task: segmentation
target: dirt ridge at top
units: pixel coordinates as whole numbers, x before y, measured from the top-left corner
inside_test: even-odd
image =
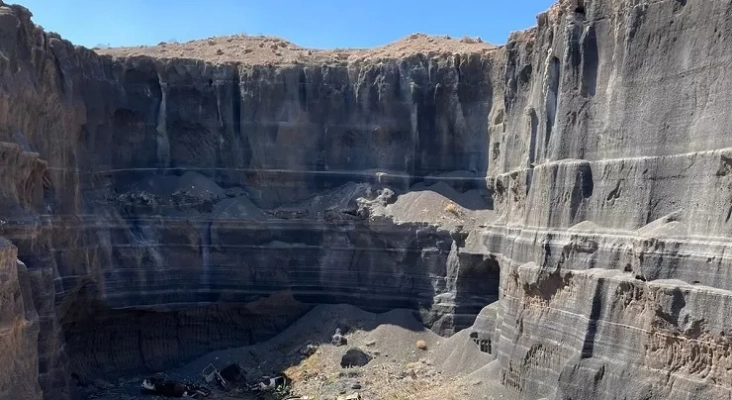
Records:
[[[396,59],[416,54],[440,55],[457,53],[466,54],[481,54],[489,52],[499,47],[483,41],[479,38],[465,37],[458,39],[447,36],[432,36],[420,33],[416,33],[386,45],[368,49],[351,48],[347,49],[308,49],[277,37],[240,35],[214,37],[180,43],[162,42],[154,46],[144,46],[105,48],[93,48],[97,53],[122,58],[145,56],[161,59],[196,59],[214,63],[271,64],[296,64],[367,61],[382,59]]]

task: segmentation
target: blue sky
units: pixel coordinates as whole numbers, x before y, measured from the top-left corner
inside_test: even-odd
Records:
[[[465,35],[478,36],[491,43],[503,44],[511,31],[520,30],[536,25],[535,15],[549,8],[553,0],[288,0],[7,0],[24,5],[33,12],[35,22],[48,30],[57,32],[74,43],[92,47],[99,44],[115,46],[153,44],[174,39],[180,41],[240,33],[279,36],[302,46],[311,48],[370,47],[386,44],[416,32],[461,37]]]

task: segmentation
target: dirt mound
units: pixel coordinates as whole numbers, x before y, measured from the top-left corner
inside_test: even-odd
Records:
[[[446,36],[440,37],[421,34],[413,34],[398,41],[372,49],[343,49],[321,50],[303,48],[291,42],[275,37],[240,35],[216,37],[179,43],[162,42],[155,46],[146,46],[111,48],[94,48],[97,53],[119,57],[148,56],[161,59],[198,59],[216,63],[224,63],[235,62],[252,65],[271,64],[322,64],[342,62],[355,62],[379,59],[396,59],[415,54],[436,55],[458,53],[462,54],[469,53],[481,54],[492,50],[497,47],[484,42],[478,38],[453,39]]]
[[[415,185],[410,192],[399,195],[393,203],[385,206],[376,205],[372,206],[372,215],[392,217],[396,223],[426,223],[450,229],[460,226],[467,229],[471,229],[478,224],[478,221],[489,221],[493,215],[493,211],[485,209],[485,202],[475,190],[464,193],[459,193],[445,183],[438,183],[430,186]]]
[[[264,221],[273,219],[259,208],[247,197],[238,197],[221,200],[213,206],[213,217],[219,219],[244,219],[256,221]]]
[[[225,190],[223,189],[211,179],[197,172],[192,171],[188,171],[179,176],[174,175],[158,176],[151,177],[137,184],[138,189],[147,191],[162,198],[170,198],[174,193],[183,191],[197,197],[205,196],[222,197],[225,195]]]

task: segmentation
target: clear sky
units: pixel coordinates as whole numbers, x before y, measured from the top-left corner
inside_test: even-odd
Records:
[[[553,0],[213,0],[4,0],[8,3],[18,3],[30,9],[34,16],[33,20],[47,30],[57,32],[74,43],[92,47],[98,45],[124,46],[156,43],[175,39],[180,41],[240,33],[277,36],[309,48],[370,47],[386,44],[416,32],[457,37],[478,36],[493,44],[503,44],[510,32],[530,27],[536,24],[535,15],[549,8]]]

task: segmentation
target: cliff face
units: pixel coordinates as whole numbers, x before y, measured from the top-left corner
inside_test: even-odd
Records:
[[[0,392],[52,398],[73,397],[73,385],[109,375],[162,368],[213,349],[257,342],[280,331],[313,304],[344,302],[375,310],[412,308],[434,329],[447,334],[469,326],[482,307],[491,303],[472,328],[477,341],[500,362],[502,381],[521,398],[592,399],[730,398],[728,305],[732,286],[728,273],[731,143],[726,134],[731,79],[723,70],[732,57],[732,9],[724,1],[563,1],[539,17],[537,28],[512,35],[504,47],[479,51],[415,53],[404,56],[293,63],[210,62],[205,60],[95,54],[34,27],[27,9],[0,5],[0,235],[13,243],[28,272],[7,252],[8,285],[0,293],[23,293],[11,308],[0,302],[1,320],[15,321],[11,333],[0,335],[0,346],[16,350],[17,370],[37,376],[38,386],[0,381]]]
[[[38,379],[26,379],[29,377],[34,378],[38,376],[38,356],[37,341],[39,330],[39,320],[37,310],[34,308],[28,271],[22,263],[17,262],[16,250],[8,241],[3,239],[0,243],[0,314],[3,318],[0,322],[0,367],[2,374],[0,381],[0,395],[4,398],[38,398],[41,394]]]
[[[489,251],[501,253],[502,314],[493,337],[503,370],[503,381],[528,399],[553,393],[555,398],[728,398],[731,388],[725,377],[729,340],[728,304],[731,286],[725,240],[730,236],[728,166],[728,96],[724,96],[732,82],[723,69],[730,59],[730,7],[724,2],[605,2],[596,1],[554,9],[540,17],[536,31],[513,36],[507,46],[509,59],[506,81],[513,101],[506,103],[506,130],[492,130],[488,175],[499,217],[482,236]]]

